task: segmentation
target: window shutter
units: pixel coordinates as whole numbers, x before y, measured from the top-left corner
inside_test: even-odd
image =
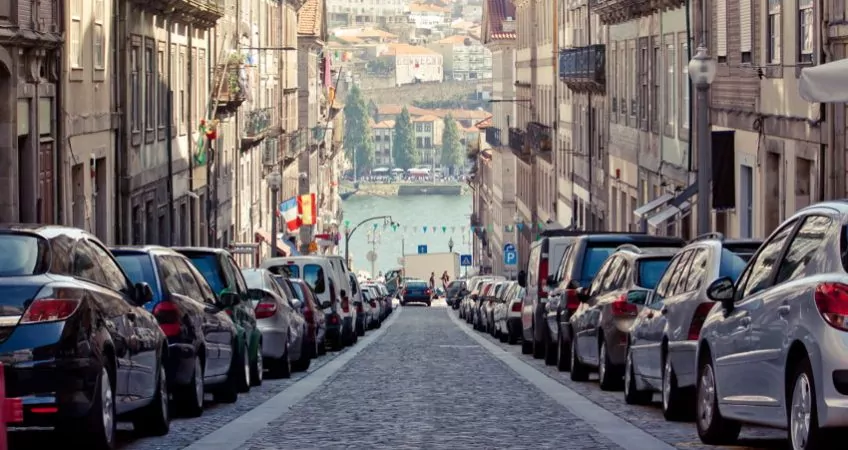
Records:
[[[727,0],[716,0],[716,48],[717,56],[727,56]]]
[[[751,34],[752,24],[752,7],[751,0],[740,0],[739,6],[740,12],[740,52],[752,52],[752,38]]]

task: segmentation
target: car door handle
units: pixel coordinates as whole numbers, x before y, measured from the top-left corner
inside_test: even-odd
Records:
[[[740,323],[742,326],[747,328],[748,327],[751,325],[751,318],[749,317],[744,317],[740,319]]]
[[[666,315],[668,313],[668,309],[667,308],[663,308],[662,310],[661,308],[661,313],[662,315]]]
[[[778,307],[778,313],[780,316],[784,316],[789,314],[790,310],[790,305],[782,305]]]

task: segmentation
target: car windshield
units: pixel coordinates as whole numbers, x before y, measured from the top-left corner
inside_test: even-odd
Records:
[[[724,247],[721,253],[719,271],[719,277],[728,277],[735,281],[742,272],[750,258],[746,251],[741,255],[733,252]]]
[[[153,289],[153,296],[154,303],[158,303],[160,299],[159,294],[159,289],[153,287],[158,285],[156,278],[154,267],[150,256],[145,253],[133,253],[121,254],[119,253],[115,255],[117,261],[126,273],[133,284],[137,283],[144,282],[149,284]]]
[[[46,240],[37,236],[13,234],[0,234],[0,277],[24,276],[44,273],[49,266],[47,258],[48,254],[48,244]]]
[[[260,289],[264,288],[264,284],[262,275],[261,271],[252,269],[248,269],[242,271],[243,276],[245,280],[246,285],[250,288]]]
[[[195,254],[187,256],[204,277],[214,292],[219,293],[228,287],[225,276],[215,254]]]
[[[421,289],[425,289],[428,287],[427,283],[426,283],[422,281],[411,281],[407,282],[407,287],[410,288]]]
[[[649,289],[654,289],[670,263],[671,257],[662,259],[656,258],[641,260],[638,265],[638,277],[637,284],[642,287]]]
[[[615,247],[588,247],[584,256],[582,264],[582,268],[580,276],[581,281],[587,284],[593,279],[606,259],[610,255],[615,251]]]
[[[271,272],[277,275],[281,275],[290,278],[300,278],[300,268],[295,264],[284,264],[282,265],[275,266],[268,268]]]
[[[292,282],[291,285],[293,288],[293,292],[296,297],[301,301],[305,303],[306,302],[306,298],[305,293],[303,289],[303,286],[299,283]]]
[[[303,279],[313,289],[316,294],[321,294],[325,292],[325,277],[324,270],[320,265],[312,264],[306,264],[304,267],[304,274]]]

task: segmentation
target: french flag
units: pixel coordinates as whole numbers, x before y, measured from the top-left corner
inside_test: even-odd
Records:
[[[289,231],[294,231],[300,228],[301,223],[299,211],[298,197],[293,197],[279,204],[279,213],[286,226]]]

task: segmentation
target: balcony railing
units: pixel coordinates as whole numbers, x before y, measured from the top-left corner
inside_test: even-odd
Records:
[[[307,129],[301,128],[289,134],[288,139],[288,156],[293,157],[297,155],[305,149],[308,142],[308,138]]]
[[[684,5],[684,0],[590,0],[592,13],[597,14],[602,23],[609,25],[617,24],[648,16],[656,12],[679,8]]]
[[[267,107],[265,108],[258,108],[247,112],[245,119],[245,124],[243,128],[242,145],[242,149],[245,150],[255,145],[264,140],[273,125],[274,115],[274,107]]]
[[[542,152],[551,151],[552,149],[551,132],[551,127],[538,122],[529,122],[527,125],[527,135],[528,143],[532,148]]]
[[[236,58],[228,64],[222,64],[217,67],[214,78],[214,83],[211,87],[213,90],[213,99],[218,104],[216,114],[233,114],[244,103],[247,97],[246,85],[241,77],[242,63]]]
[[[152,13],[158,16],[167,16],[172,20],[176,20],[182,23],[192,24],[196,27],[203,28],[211,28],[215,26],[218,20],[224,16],[225,12],[225,0],[130,0],[144,10]]]
[[[488,127],[485,132],[485,136],[486,142],[488,142],[490,146],[496,147],[501,145],[501,129],[496,127]]]
[[[510,128],[508,138],[508,144],[511,149],[521,152],[524,151],[525,137],[525,132],[517,128]]]
[[[559,57],[560,79],[571,89],[575,91],[603,92],[605,87],[605,44],[596,44],[584,47],[561,50]]]

